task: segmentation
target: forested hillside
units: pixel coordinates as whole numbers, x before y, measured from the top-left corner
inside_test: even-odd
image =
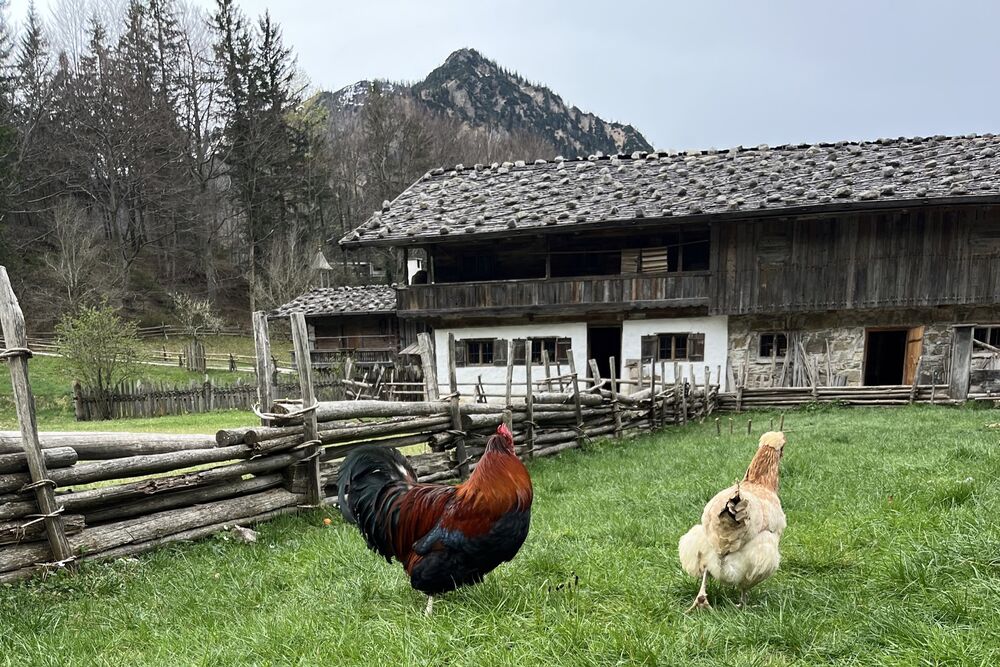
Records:
[[[308,261],[321,246],[344,283],[373,281],[352,263],[367,261],[390,271],[376,280],[393,280],[388,256],[341,255],[335,242],[426,171],[439,165],[553,157],[566,138],[551,134],[552,118],[524,126],[449,112],[443,99],[422,81],[421,97],[436,100],[431,106],[412,95],[394,94],[403,84],[358,83],[363,102],[345,108],[332,93],[316,93],[296,66],[295,54],[270,16],[247,17],[233,0],[218,0],[210,12],[177,0],[129,0],[125,14],[110,14],[101,0],[57,0],[44,17],[33,8],[24,21],[12,22],[6,0],[0,0],[0,262],[11,270],[33,330],[46,330],[59,316],[83,304],[106,300],[147,324],[166,322],[170,292],[210,298],[232,323],[245,323],[250,308],[269,308],[298,294],[309,282]],[[459,76],[452,61],[449,77]]]

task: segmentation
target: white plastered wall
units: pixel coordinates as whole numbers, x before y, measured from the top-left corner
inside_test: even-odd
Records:
[[[709,366],[713,384],[718,382],[717,368],[725,378],[728,349],[728,320],[726,316],[699,317],[659,319],[644,319],[626,320],[623,324],[622,358],[626,363],[641,359],[641,338],[648,335],[672,333],[703,333],[705,337],[705,361],[691,362],[679,362],[684,379],[688,377],[690,364],[694,365],[695,375],[698,382],[704,382],[705,366]],[[674,362],[666,362],[666,383],[674,382]],[[624,377],[630,377],[630,369],[625,368]],[[660,364],[657,363],[657,377],[660,378]],[[644,373],[648,378],[648,363]]]
[[[584,378],[587,374],[587,325],[584,321],[546,324],[501,325],[488,327],[442,328],[435,329],[436,364],[441,395],[449,394],[448,355],[448,335],[453,332],[457,342],[466,339],[502,339],[506,340],[547,337],[571,338],[573,355],[579,375]],[[475,365],[456,368],[456,374],[461,394],[466,397],[474,396],[473,385],[481,374],[483,383],[497,383],[498,386],[485,386],[487,394],[503,395],[505,391],[507,369],[505,364],[501,366],[487,365]],[[524,396],[525,392],[525,365],[514,365],[512,394]],[[544,365],[532,364],[533,381],[544,377]],[[563,374],[568,373],[567,365],[563,363],[561,370]],[[556,375],[555,364],[550,364],[552,375]]]

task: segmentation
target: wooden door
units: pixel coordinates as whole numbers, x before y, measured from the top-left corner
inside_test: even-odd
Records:
[[[907,333],[904,366],[904,371],[903,384],[912,384],[915,379],[919,360],[922,354],[922,346],[924,326],[918,326],[909,329]]]

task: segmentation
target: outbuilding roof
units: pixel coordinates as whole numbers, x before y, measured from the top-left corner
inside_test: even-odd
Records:
[[[967,199],[1000,196],[1000,135],[982,135],[919,137],[867,141],[731,148],[727,150],[674,151],[508,163],[437,169],[423,177],[340,241],[344,246],[405,244],[450,241],[477,235],[496,235],[616,222],[628,223],[648,218],[675,218],[848,207],[868,204],[873,207],[939,199]]]
[[[301,312],[308,316],[313,315],[362,314],[388,313],[396,311],[396,292],[393,287],[385,285],[371,285],[367,286],[345,286],[325,288],[315,288],[278,308],[268,315],[272,318],[286,317],[292,313]]]

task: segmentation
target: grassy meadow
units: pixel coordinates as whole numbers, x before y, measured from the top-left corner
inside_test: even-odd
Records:
[[[749,608],[736,608],[737,593],[709,584],[714,611],[684,614],[699,585],[680,571],[675,545],[713,494],[742,475],[771,414],[754,413],[754,436],[746,436],[744,415],[730,437],[726,415],[721,438],[709,422],[615,443],[605,442],[529,464],[536,491],[531,534],[518,557],[487,577],[486,583],[439,598],[432,618],[423,617],[423,597],[411,590],[402,569],[368,553],[360,536],[331,510],[306,513],[261,525],[259,543],[245,546],[220,535],[194,544],[175,545],[136,559],[86,566],[81,573],[0,588],[0,665],[615,665],[993,665],[1000,657],[1000,528],[994,511],[1000,501],[1000,432],[989,428],[996,412],[921,406],[903,409],[801,410],[787,415],[788,444],[783,462],[781,493],[789,524],[781,545],[784,562],[775,576],[752,591]]]

